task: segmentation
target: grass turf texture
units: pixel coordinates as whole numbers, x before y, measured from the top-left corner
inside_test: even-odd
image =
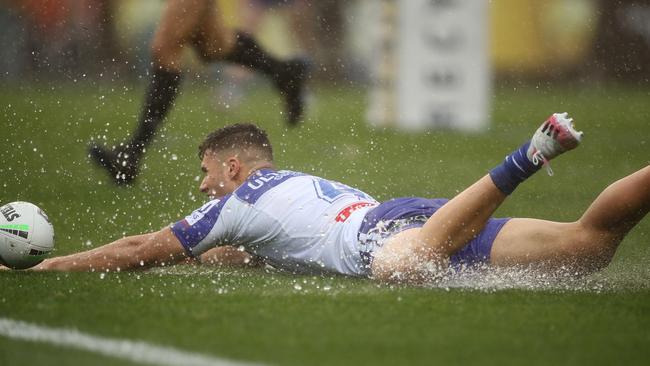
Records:
[[[530,135],[549,113],[568,110],[586,134],[583,146],[553,162],[554,178],[541,173],[521,186],[498,212],[497,216],[524,216],[563,220],[575,220],[602,189],[612,181],[648,164],[650,145],[648,92],[619,87],[572,89],[509,88],[496,91],[491,129],[484,134],[466,135],[449,131],[409,134],[366,127],[364,92],[356,89],[318,89],[307,123],[297,129],[286,129],[279,114],[278,98],[269,91],[256,92],[242,107],[219,111],[213,108],[210,90],[200,86],[186,87],[162,132],[146,157],[142,174],[134,188],[117,188],[107,183],[106,174],[89,163],[85,150],[90,138],[115,143],[133,130],[141,99],[141,89],[113,89],[113,85],[5,87],[0,93],[0,177],[0,203],[22,200],[36,203],[48,213],[56,229],[58,255],[89,249],[120,237],[161,228],[197,208],[205,199],[197,192],[199,169],[196,147],[201,138],[217,126],[236,121],[258,121],[270,133],[279,167],[309,172],[359,187],[381,200],[397,196],[450,197],[479,178]],[[647,218],[623,243],[611,267],[576,288],[495,289],[488,286],[457,288],[413,288],[381,286],[369,281],[339,277],[293,276],[261,269],[239,270],[184,266],[179,268],[131,273],[0,273],[0,316],[44,325],[72,328],[102,336],[142,340],[223,357],[284,365],[381,364],[645,364],[650,356],[650,245],[650,223]],[[0,337],[0,364],[126,364],[122,360]]]

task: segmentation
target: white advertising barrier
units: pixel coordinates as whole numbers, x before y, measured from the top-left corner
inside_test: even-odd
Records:
[[[375,5],[376,22],[381,26],[376,33],[372,70],[373,85],[370,91],[368,117],[371,124],[378,126],[394,126],[401,129],[414,131],[438,128],[449,128],[467,131],[480,131],[488,128],[490,109],[491,79],[488,50],[488,1],[470,0],[383,0]]]

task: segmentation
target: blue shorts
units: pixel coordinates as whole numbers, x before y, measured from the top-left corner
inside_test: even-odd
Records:
[[[369,211],[366,215],[359,231],[359,242],[361,246],[361,255],[365,265],[369,266],[372,261],[372,254],[374,249],[381,246],[384,240],[393,235],[407,229],[423,226],[427,219],[449,200],[445,199],[429,199],[413,197],[392,199],[383,203]],[[473,266],[489,262],[491,249],[495,238],[509,218],[491,218],[480,233],[457,252],[450,257],[450,265],[455,268],[463,266]]]

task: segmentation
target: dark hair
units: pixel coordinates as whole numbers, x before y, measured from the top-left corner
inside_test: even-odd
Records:
[[[202,159],[207,151],[218,152],[229,149],[241,150],[254,149],[261,153],[258,158],[269,161],[273,161],[273,154],[271,144],[265,131],[254,124],[250,123],[239,123],[226,126],[211,132],[199,146],[199,158]]]

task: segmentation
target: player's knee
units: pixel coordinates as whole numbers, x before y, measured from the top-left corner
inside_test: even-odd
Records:
[[[169,51],[164,44],[160,44],[160,42],[156,42],[154,41],[151,45],[149,50],[151,55],[152,61],[155,63],[161,63],[161,60],[164,60],[169,53]]]
[[[178,44],[172,44],[164,40],[155,39],[150,48],[150,52],[153,64],[168,69],[174,69],[179,67],[180,61],[182,54],[182,45]]]
[[[583,226],[578,221],[579,229],[574,234],[568,238],[567,248],[571,248],[571,251],[566,253],[568,257],[572,257],[577,265],[582,267],[591,272],[602,269],[610,263],[615,253],[616,249],[622,238],[612,232],[600,230]]]
[[[196,54],[201,61],[208,63],[225,59],[231,52],[234,46],[234,36],[229,37],[225,35],[213,36],[211,38],[201,37],[193,40],[192,44],[196,51]]]
[[[223,57],[220,53],[210,52],[200,47],[196,47],[197,50],[196,55],[201,62],[206,63],[214,62],[223,59]]]

